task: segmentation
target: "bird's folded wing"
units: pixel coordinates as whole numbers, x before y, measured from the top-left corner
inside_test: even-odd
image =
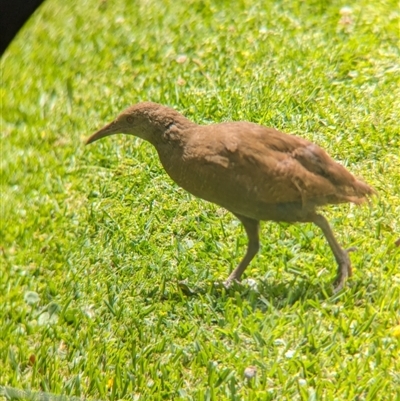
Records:
[[[225,191],[235,196],[235,194],[257,201],[265,203],[312,202],[316,204],[337,203],[349,201],[359,203],[372,191],[366,184],[358,180],[343,167],[332,159],[318,146],[302,138],[282,133],[276,130],[249,123],[227,123],[214,126],[214,133],[212,127],[209,132],[196,140],[202,142],[201,146],[196,143],[197,155],[191,155],[199,161],[198,166],[198,171],[215,191]]]

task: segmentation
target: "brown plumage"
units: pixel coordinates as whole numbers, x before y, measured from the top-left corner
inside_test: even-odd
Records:
[[[343,250],[336,240],[327,220],[315,210],[320,206],[346,202],[361,203],[374,192],[368,185],[356,178],[343,167],[330,158],[326,152],[316,145],[302,138],[249,122],[231,122],[202,126],[195,124],[173,109],[151,102],[143,102],[130,107],[124,111],[112,122],[95,133],[87,140],[88,144],[106,136],[121,133],[134,135],[150,142],[156,149],[162,164],[169,176],[181,187],[196,196],[219,205],[230,211],[243,223],[249,239],[246,255],[225,282],[228,286],[233,280],[239,280],[244,270],[259,250],[259,220],[293,222],[312,222],[321,228],[332,250],[338,265],[336,290],[341,289],[351,272],[351,265],[347,250]]]

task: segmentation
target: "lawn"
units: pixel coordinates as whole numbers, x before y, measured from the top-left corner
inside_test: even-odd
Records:
[[[400,108],[399,9],[397,1],[355,1],[350,10],[343,1],[315,1],[117,0],[45,1],[1,58],[1,168],[0,395],[20,390],[105,400],[400,400],[400,248],[394,244],[400,237]],[[139,139],[120,135],[84,147],[85,138],[111,120],[126,106],[146,99],[171,106],[199,124],[246,119],[313,140],[356,175],[363,177],[378,193],[369,204],[330,206],[324,212],[344,247],[357,246],[351,257],[355,273],[344,290],[335,295],[331,289],[337,266],[320,229],[310,224],[262,223],[261,250],[246,271],[244,284],[226,291],[213,284],[225,280],[245,252],[247,240],[243,228],[229,212],[190,195],[175,185],[163,170],[153,147]]]

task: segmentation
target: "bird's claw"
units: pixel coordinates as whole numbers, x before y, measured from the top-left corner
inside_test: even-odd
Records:
[[[348,254],[357,250],[357,247],[352,247],[345,250],[344,249],[343,255],[343,259],[339,264],[337,277],[334,284],[334,291],[333,289],[334,294],[335,294],[342,290],[348,278],[352,276],[352,273],[351,262]]]
[[[215,281],[214,283],[214,287],[218,289],[223,289],[227,290],[232,286],[232,282],[228,280],[227,280],[223,282],[219,281]]]
[[[214,286],[215,288],[228,290],[231,289],[236,286],[241,285],[240,281],[233,279],[228,278],[228,279],[223,282],[220,281],[214,282]]]
[[[345,278],[341,277],[340,279],[335,280],[334,286],[333,289],[333,294],[335,294],[335,295],[341,291],[344,287],[347,277]]]

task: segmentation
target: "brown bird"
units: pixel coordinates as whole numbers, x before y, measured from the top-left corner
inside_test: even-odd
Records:
[[[269,220],[279,222],[311,222],[320,227],[328,242],[338,265],[335,290],[340,290],[352,272],[348,253],[354,249],[343,250],[337,241],[326,218],[317,212],[318,207],[328,204],[351,202],[358,204],[374,193],[373,189],[350,173],[341,165],[332,160],[324,150],[305,139],[249,122],[228,122],[204,126],[195,124],[173,109],[151,102],[143,102],[127,108],[113,121],[95,133],[87,140],[88,144],[106,136],[122,133],[137,136],[149,142],[156,148],[161,162],[168,175],[180,186],[195,196],[222,206],[234,214],[243,224],[249,239],[245,256],[224,283],[228,286],[235,280],[239,281],[244,271],[259,250],[259,220]]]

